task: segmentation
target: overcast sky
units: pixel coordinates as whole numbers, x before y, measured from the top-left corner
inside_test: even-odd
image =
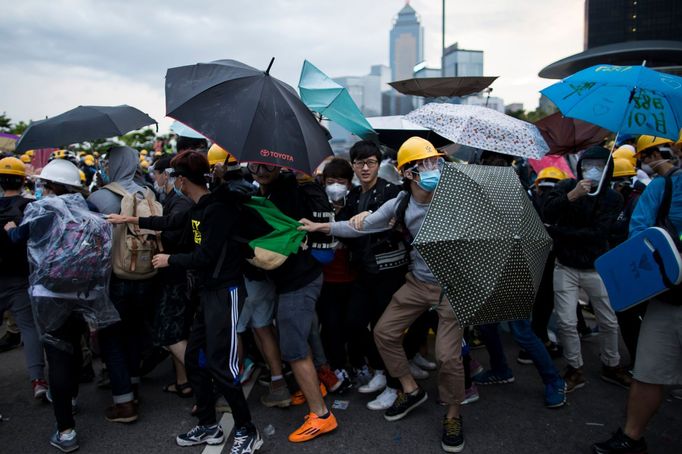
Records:
[[[3,25],[0,29],[0,110],[14,120],[34,120],[55,115],[81,104],[103,105],[130,104],[148,113],[160,122],[163,132],[171,122],[165,119],[164,80],[166,68],[227,58],[236,59],[264,70],[272,56],[277,58],[270,73],[296,87],[303,59],[307,59],[332,77],[367,74],[372,64],[388,64],[388,36],[394,17],[404,4],[404,0],[193,0],[7,0],[2,5]],[[501,76],[493,85],[493,95],[503,97],[506,103],[523,102],[527,110],[536,108],[539,96],[538,91],[553,82],[536,77],[539,70],[553,61],[581,51],[583,42],[584,0],[446,0],[446,45],[458,42],[462,48],[485,50],[484,70],[486,75]],[[412,0],[411,4],[419,14],[425,30],[425,56],[431,66],[439,66],[441,47],[441,0]]]

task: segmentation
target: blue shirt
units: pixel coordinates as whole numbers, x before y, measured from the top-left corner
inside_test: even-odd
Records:
[[[655,226],[657,214],[660,206],[662,202],[665,188],[665,177],[659,176],[652,180],[640,197],[631,218],[629,229],[629,236],[631,237],[641,232],[647,228]],[[679,172],[671,177],[672,181],[672,197],[669,218],[680,234],[682,231],[682,172]]]

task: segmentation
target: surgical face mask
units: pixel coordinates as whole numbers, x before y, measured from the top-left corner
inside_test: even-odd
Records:
[[[436,170],[423,171],[419,173],[419,177],[420,181],[418,183],[419,187],[428,192],[433,192],[436,188],[440,179],[441,174],[440,170],[436,169]]]
[[[595,167],[591,167],[584,171],[583,172],[583,177],[587,179],[591,180],[594,182],[599,182],[603,173],[604,168]]]
[[[180,189],[176,186],[175,185],[175,179],[173,182],[173,189],[175,193],[179,196],[184,196],[184,195]]]
[[[338,202],[343,201],[346,196],[347,196],[349,192],[346,185],[339,183],[333,183],[325,186],[325,191],[328,196],[329,200],[333,202]]]
[[[37,180],[35,184],[35,190],[34,195],[37,201],[43,198],[44,188],[42,181],[38,180]]]

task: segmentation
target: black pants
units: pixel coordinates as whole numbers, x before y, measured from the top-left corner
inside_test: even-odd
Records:
[[[65,342],[68,351],[56,347],[50,343],[45,343],[44,347],[49,368],[49,374],[50,392],[53,403],[53,409],[57,423],[57,427],[59,431],[75,428],[75,421],[73,417],[71,399],[77,397],[82,361],[81,336],[87,329],[85,322],[77,315],[72,314],[61,328],[49,334],[54,337]]]
[[[533,307],[531,325],[534,332],[543,343],[549,342],[548,331],[548,326],[554,307],[554,298],[553,277],[555,261],[555,255],[550,253],[546,262],[543,274]]]
[[[321,338],[325,353],[331,369],[345,368],[347,363],[355,367],[361,367],[364,363],[365,346],[369,340],[367,335],[362,337],[349,335],[350,331],[347,323],[350,307],[350,301],[353,283],[324,283],[317,305],[317,310],[321,328]]]
[[[362,273],[354,283],[350,303],[347,322],[351,336],[370,336],[366,346],[366,356],[371,367],[375,369],[386,370],[383,361],[371,336],[367,331],[368,324],[373,329],[388,305],[393,295],[404,283],[407,270],[403,267],[380,272],[376,274]]]
[[[237,429],[251,423],[251,415],[239,381],[239,364],[237,350],[237,336],[236,327],[245,292],[243,288],[233,287],[214,290],[203,290],[199,292],[200,306],[190,332],[185,358],[185,364],[189,380],[196,397],[199,425],[212,425],[216,423],[215,398],[213,391],[214,384],[230,405]]]

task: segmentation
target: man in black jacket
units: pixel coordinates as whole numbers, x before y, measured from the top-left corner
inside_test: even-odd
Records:
[[[596,146],[585,151],[577,165],[577,180],[569,179],[561,181],[548,195],[544,208],[545,221],[549,224],[548,230],[554,240],[554,249],[557,259],[554,272],[555,311],[557,315],[559,336],[568,365],[565,377],[568,393],[585,385],[582,369],[583,363],[579,336],[577,330],[577,316],[578,294],[580,287],[586,291],[594,309],[600,332],[600,356],[603,363],[601,379],[627,388],[631,381],[625,370],[620,367],[620,356],[618,348],[618,323],[615,313],[610,305],[605,287],[594,267],[594,261],[608,250],[608,242],[611,230],[623,206],[623,198],[608,186],[613,170],[613,162],[609,159],[609,150]]]
[[[282,360],[289,362],[309,408],[309,414],[301,427],[289,435],[289,442],[304,442],[336,429],[337,423],[333,414],[328,410],[322,396],[317,374],[310,351],[308,340],[315,313],[316,306],[322,287],[322,266],[312,255],[310,248],[291,254],[280,267],[267,272],[269,279],[274,283],[278,299],[277,316]],[[259,187],[259,195],[267,197],[278,209],[291,218],[296,219],[312,216],[315,210],[293,174],[282,172],[279,166],[250,163],[248,169]]]
[[[384,391],[366,405],[372,410],[385,410],[391,406],[397,397],[397,391],[400,387],[397,379],[389,377],[385,374],[385,366],[372,337],[367,331],[367,325],[373,330],[394,294],[404,284],[409,257],[402,234],[394,230],[358,237],[346,240],[351,253],[351,262],[359,270],[358,277],[353,285],[348,312],[350,318],[348,324],[351,336],[366,337],[366,354],[370,367],[374,370],[374,374],[369,382],[358,388],[359,392],[369,394]],[[360,182],[360,186],[352,188],[347,198],[346,205],[338,214],[337,220],[348,220],[359,213],[376,211],[385,202],[394,198],[401,192],[402,188],[378,177],[381,153],[377,145],[370,141],[361,141],[354,144],[350,151],[350,157],[354,172]]]

